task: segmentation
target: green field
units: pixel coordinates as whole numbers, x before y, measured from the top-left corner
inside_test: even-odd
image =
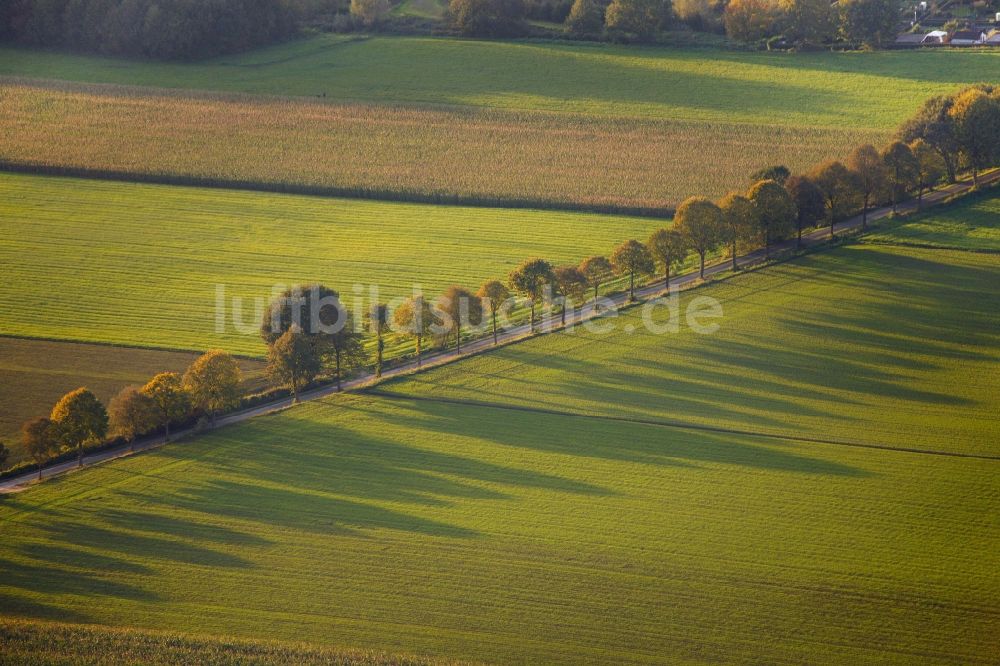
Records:
[[[2,174],[0,178],[0,262],[5,268],[5,283],[0,292],[0,334],[199,350],[215,347],[249,355],[263,355],[266,349],[257,332],[260,319],[252,299],[271,300],[273,287],[321,282],[341,291],[350,305],[358,284],[366,304],[371,302],[369,286],[377,284],[382,301],[411,294],[417,284],[432,298],[453,282],[475,290],[486,278],[503,278],[523,259],[534,256],[575,264],[593,253],[607,253],[624,238],[644,238],[664,222],[649,219],[556,212],[430,206]],[[228,315],[223,333],[216,332],[216,285],[225,285]],[[238,319],[249,332],[240,333],[233,323],[233,297],[245,298]]]
[[[105,403],[126,385],[143,385],[154,374],[166,371],[183,372],[197,356],[193,353],[52,341],[0,337],[0,386],[17,388],[4,392],[0,404],[0,441],[5,441],[14,453],[7,463],[12,466],[23,459],[19,436],[21,425],[32,417],[47,416],[52,406],[66,393],[81,386],[89,388]],[[248,391],[259,390],[264,386],[263,367],[260,362],[240,360]]]
[[[986,194],[941,211],[929,211],[914,219],[904,219],[901,223],[892,224],[886,231],[870,234],[865,237],[866,242],[885,243],[973,250],[991,252],[1000,252],[1000,196]]]
[[[501,662],[588,663],[740,662],[773,663],[992,663],[1000,624],[1000,459],[1000,352],[996,290],[1000,264],[992,254],[855,243],[727,279],[684,295],[717,297],[726,313],[713,336],[622,333],[641,320],[635,308],[616,320],[616,334],[555,333],[381,387],[394,395],[345,395],[312,403],[151,453],[74,474],[1,501],[0,601],[10,616],[318,643]],[[893,445],[940,453],[899,451]]]
[[[688,50],[606,45],[456,40],[448,38],[384,37],[365,39],[325,36],[196,64],[163,64],[0,48],[0,75],[277,95],[322,96],[332,101],[462,105],[524,111],[542,110],[605,116],[820,127],[892,129],[931,94],[953,91],[962,84],[995,78],[1000,59],[996,51],[932,50],[913,52],[781,54],[697,49]]]
[[[372,196],[457,197],[476,202],[527,200],[552,205],[670,208],[694,193],[715,196],[746,187],[750,172],[779,162],[801,171],[827,158],[844,158],[856,144],[882,141],[930,95],[952,91],[966,83],[995,79],[1000,55],[994,51],[954,51],[788,54],[535,42],[508,42],[406,37],[359,38],[327,35],[200,63],[164,64],[0,48],[0,146],[0,159],[16,162],[139,173],[350,189]],[[53,83],[67,81],[146,86],[140,89]],[[175,88],[174,96],[150,88]],[[231,94],[278,96],[272,99]]]

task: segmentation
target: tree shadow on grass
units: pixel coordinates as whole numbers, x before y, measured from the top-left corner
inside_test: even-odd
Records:
[[[3,587],[19,589],[48,594],[93,595],[107,596],[138,601],[156,601],[157,595],[145,589],[88,570],[84,567],[73,564],[67,565],[62,561],[66,550],[59,546],[53,548],[53,558],[51,560],[46,546],[41,546],[33,551],[42,564],[37,565],[8,559],[0,560],[0,571],[4,573]]]
[[[418,412],[427,422],[421,427],[432,433],[489,438],[492,442],[506,446],[577,456],[665,466],[696,467],[704,463],[723,463],[770,470],[848,476],[868,476],[868,472],[852,466],[753,443],[754,437],[735,433],[713,432],[618,420],[583,414],[554,414],[501,405],[477,404],[458,404],[393,396],[394,410],[381,409],[377,400],[364,405],[336,406],[362,412],[369,418],[390,422],[395,429],[414,422],[408,411]]]

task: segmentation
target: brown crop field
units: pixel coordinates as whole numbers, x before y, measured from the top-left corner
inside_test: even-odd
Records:
[[[185,92],[122,86],[35,82],[6,79],[0,86],[0,160],[10,163],[107,172],[126,179],[131,174],[249,185],[265,189],[314,188],[344,195],[493,204],[527,203],[563,207],[627,209],[669,209],[694,192],[715,196],[747,185],[749,172],[779,162],[798,170],[831,156],[842,156],[861,141],[880,141],[888,134],[881,130],[646,119],[630,119],[475,108],[330,103],[300,99]]]

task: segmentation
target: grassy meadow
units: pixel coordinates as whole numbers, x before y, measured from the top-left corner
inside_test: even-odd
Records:
[[[994,76],[1000,57],[994,52],[955,51],[789,54],[532,42],[506,42],[404,37],[361,38],[325,35],[245,54],[195,63],[163,64],[0,48],[0,133],[0,160],[135,173],[330,187],[378,196],[456,197],[479,202],[528,200],[560,205],[670,208],[694,193],[716,196],[745,185],[749,172],[779,162],[800,170],[829,157],[844,157],[857,143],[882,141],[929,96]],[[144,86],[137,88],[40,83],[38,79]],[[172,96],[149,87],[184,89]],[[232,93],[279,97],[232,97]]]
[[[0,386],[17,388],[4,391],[0,403],[0,441],[5,441],[13,453],[7,464],[12,465],[24,460],[19,433],[22,424],[32,418],[48,415],[50,409],[64,394],[81,386],[89,387],[105,404],[122,388],[129,385],[142,385],[155,374],[164,371],[183,372],[197,357],[196,353],[53,341],[0,337]],[[259,390],[264,386],[263,363],[241,358],[241,365],[248,390]]]
[[[377,285],[381,301],[412,294],[415,284],[434,297],[452,283],[475,290],[486,278],[504,278],[521,260],[538,255],[557,263],[575,263],[594,253],[607,253],[624,238],[644,238],[664,222],[645,218],[561,212],[448,207],[4,174],[0,176],[0,258],[7,280],[0,292],[0,334],[195,350],[220,347],[234,353],[261,356],[267,351],[257,332],[264,305],[271,299],[274,287],[321,282],[341,291],[349,305],[358,286],[366,308],[371,302],[370,285]],[[224,285],[229,316],[221,333],[216,330],[217,285]],[[232,298],[245,298],[238,313],[232,309]],[[45,294],[44,307],[39,307],[40,292]]]
[[[726,312],[716,335],[626,333],[641,322],[637,308],[620,315],[613,334],[556,333],[384,385],[379,393],[334,396],[139,456],[79,472],[1,501],[0,600],[10,617],[273,639],[489,661],[564,663],[765,662],[992,663],[1000,630],[1000,475],[996,474],[1000,399],[996,285],[1000,267],[995,255],[856,243],[720,281],[685,294],[682,305],[699,296],[717,297]],[[946,454],[892,450],[892,445]]]
[[[910,245],[971,250],[987,252],[1000,252],[1000,197],[995,193],[986,193],[944,209],[928,211],[916,218],[908,218],[890,225],[885,230],[865,235],[864,242]]]

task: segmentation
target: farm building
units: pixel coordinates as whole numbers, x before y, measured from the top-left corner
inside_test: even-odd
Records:
[[[1000,30],[995,29],[987,33],[983,34],[982,39],[982,43],[986,45],[1000,46]]]
[[[981,43],[982,33],[974,30],[960,30],[952,33],[948,43],[954,46],[971,46]]]
[[[942,44],[947,42],[948,38],[948,33],[940,30],[935,30],[923,35],[922,44]]]

